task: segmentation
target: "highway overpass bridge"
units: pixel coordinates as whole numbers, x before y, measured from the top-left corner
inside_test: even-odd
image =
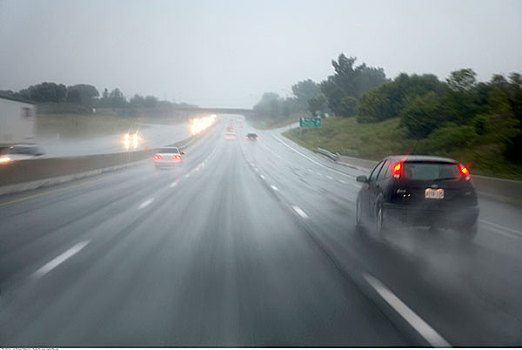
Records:
[[[243,115],[246,117],[250,117],[256,114],[253,109],[231,108],[226,108],[204,107],[175,107],[174,111],[182,113],[187,113],[188,115],[211,114],[236,114]]]

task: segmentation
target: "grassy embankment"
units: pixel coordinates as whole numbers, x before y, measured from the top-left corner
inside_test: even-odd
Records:
[[[393,118],[377,123],[359,124],[355,118],[329,118],[323,120],[323,127],[319,129],[295,129],[285,132],[284,135],[302,146],[314,151],[319,147],[344,155],[367,159],[378,160],[390,154],[405,154],[412,153],[421,154],[423,143],[408,138],[404,129],[399,128],[399,118]],[[434,155],[450,157],[459,161],[469,166],[474,174],[522,180],[522,166],[507,161],[495,145],[478,144],[471,148],[461,148],[450,151],[422,152]]]

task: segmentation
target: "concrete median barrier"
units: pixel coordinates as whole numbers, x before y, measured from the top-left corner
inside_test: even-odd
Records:
[[[0,195],[13,193],[35,189],[41,187],[54,185],[85,177],[99,174],[120,169],[134,165],[141,161],[152,157],[156,149],[149,150],[84,156],[73,157],[53,158],[22,160],[0,165]],[[197,135],[177,142],[171,145],[183,148],[187,147],[201,136]]]

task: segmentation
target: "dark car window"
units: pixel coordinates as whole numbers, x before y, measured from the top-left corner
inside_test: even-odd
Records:
[[[179,152],[178,148],[164,148],[160,149],[158,153],[179,153]]]
[[[15,146],[9,148],[7,153],[10,154],[22,154],[35,155],[39,153],[38,148],[35,146]]]
[[[390,168],[390,162],[387,160],[386,160],[383,165],[383,166],[379,172],[377,176],[377,180],[379,180],[379,181],[384,179],[388,176],[386,174],[388,169]]]
[[[369,181],[375,181],[376,178],[383,164],[383,161],[381,161],[373,170],[371,174],[370,173]]]
[[[403,173],[405,178],[412,180],[426,181],[441,180],[450,180],[454,179],[458,177],[460,173],[457,165],[450,163],[424,162],[406,162],[404,164]]]

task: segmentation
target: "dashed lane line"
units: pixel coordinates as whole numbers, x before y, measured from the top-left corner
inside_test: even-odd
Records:
[[[138,209],[143,209],[149,205],[154,201],[154,198],[151,198],[143,202],[139,205]]]
[[[64,262],[71,257],[76,254],[83,249],[86,245],[90,243],[90,239],[86,241],[83,241],[76,244],[41,267],[37,271],[32,274],[33,278],[39,278],[45,275]]]
[[[293,206],[294,211],[302,217],[304,218],[308,218],[308,216],[302,209],[297,206]]]
[[[432,347],[451,347],[451,345],[426,322],[412,310],[403,302],[381,282],[371,275],[364,273],[363,277],[369,284],[386,302],[389,305],[425,339]]]

